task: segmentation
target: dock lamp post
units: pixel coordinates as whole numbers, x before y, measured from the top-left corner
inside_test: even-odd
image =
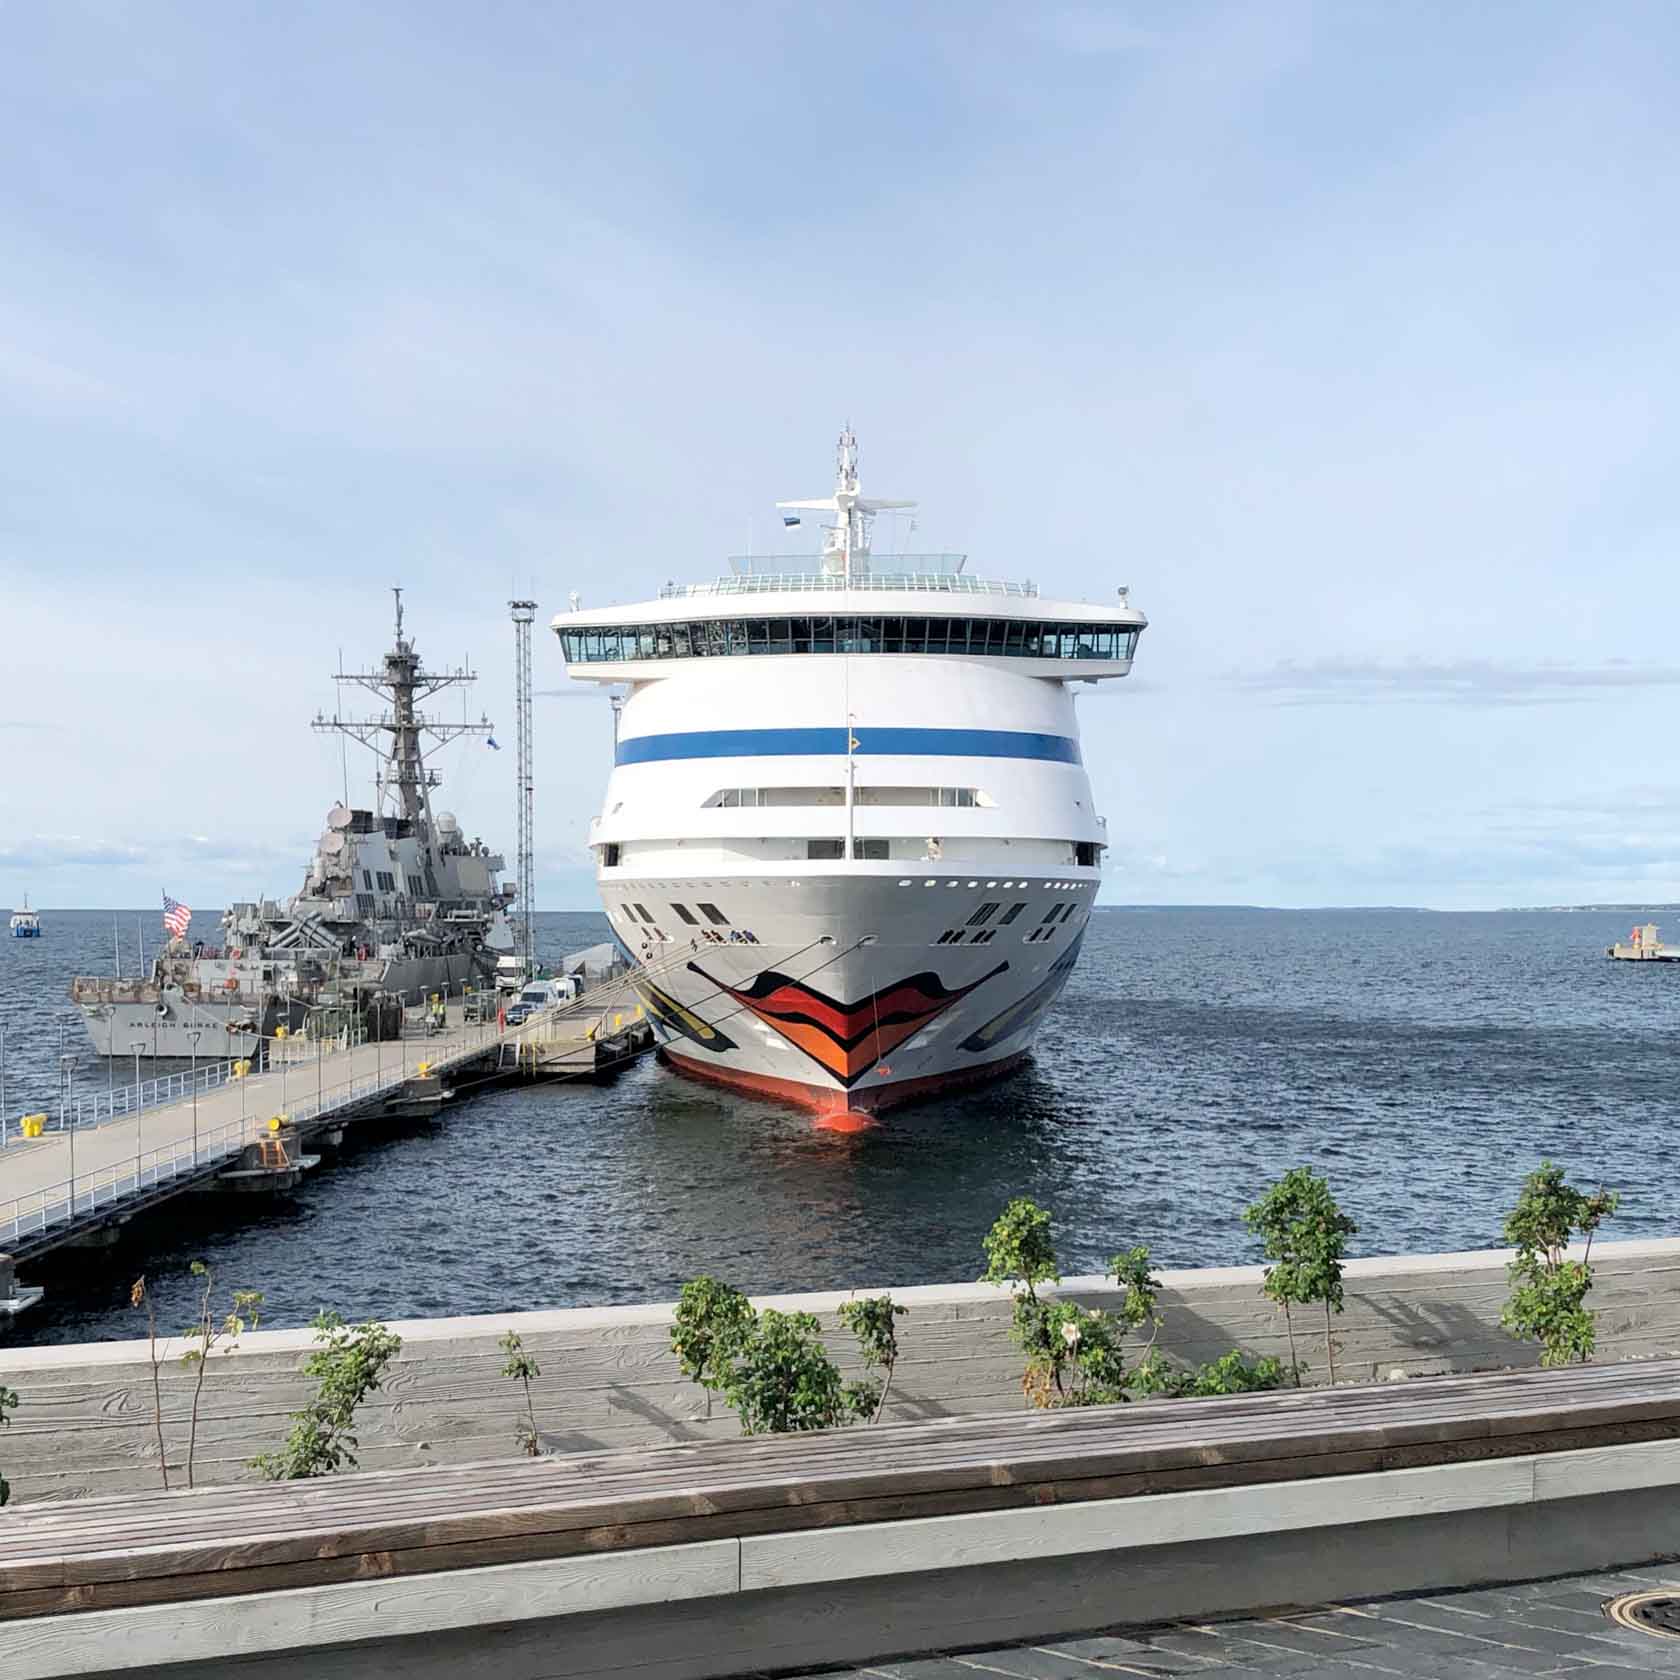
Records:
[[[69,1136],[69,1217],[73,1221],[75,1214],[75,1167],[74,1152],[75,1130],[69,1110],[69,1090],[75,1058],[68,1054],[61,1054],[59,1060],[61,1084],[61,1117]]]
[[[137,1107],[136,1124],[136,1180],[135,1189],[137,1194],[140,1187],[142,1131],[142,1124]],[[137,1103],[140,1079],[139,1059],[145,1047],[143,1039],[136,1039],[130,1043],[135,1059],[135,1075]]]
[[[192,1126],[193,1146],[193,1168],[196,1169],[198,1161],[197,1098],[198,1093],[196,1081],[196,1047],[203,1030],[200,1025],[186,1029],[191,1045]]]

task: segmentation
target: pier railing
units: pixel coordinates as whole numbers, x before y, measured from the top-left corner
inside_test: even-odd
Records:
[[[307,1063],[294,1064],[293,1084],[305,1088],[300,1101],[291,1101],[282,1069],[269,1070],[251,1089],[255,1112],[217,1125],[200,1126],[195,1133],[138,1151],[132,1156],[0,1202],[0,1250],[53,1227],[63,1226],[229,1160],[269,1133],[273,1117],[294,1125],[318,1122],[323,1116],[408,1084],[425,1059],[425,1039],[408,1039],[399,1043],[400,1055],[396,1065],[308,1090]],[[481,1053],[499,1038],[518,1036],[488,1023],[477,1030],[455,1031],[438,1054],[452,1061]],[[189,1084],[173,1101],[193,1094],[189,1075]],[[220,1084],[228,1084],[233,1076],[224,1069]]]
[[[50,1132],[93,1129],[131,1117],[147,1110],[167,1105],[226,1086],[232,1078],[233,1060],[203,1063],[196,1068],[106,1090],[74,1095],[66,1102],[41,1111],[47,1116],[43,1130]],[[22,1114],[8,1116],[0,1113],[0,1148],[20,1137]]]
[[[137,1153],[133,1160],[96,1169],[0,1204],[0,1244],[9,1244],[55,1225],[70,1223],[239,1154],[260,1132],[263,1124],[243,1119],[201,1130],[197,1138],[184,1139]]]

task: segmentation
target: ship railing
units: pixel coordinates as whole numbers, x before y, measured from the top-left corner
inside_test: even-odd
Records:
[[[727,576],[692,584],[667,583],[659,589],[659,599],[666,600],[749,594],[858,591],[976,595],[997,595],[1035,599],[1039,593],[1036,584],[937,572],[877,572],[845,574],[788,571],[783,573],[767,572],[744,576]]]

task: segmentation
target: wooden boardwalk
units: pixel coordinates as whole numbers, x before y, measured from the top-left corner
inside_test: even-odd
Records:
[[[926,1423],[331,1478],[312,1481],[23,1505],[0,1522],[0,1622],[701,1542],[975,1513],[1344,1477],[1672,1440],[1680,1436],[1680,1360],[1042,1413],[997,1413]]]

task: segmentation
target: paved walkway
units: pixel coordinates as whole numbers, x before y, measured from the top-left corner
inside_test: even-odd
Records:
[[[0,1238],[17,1215],[29,1218],[42,1211],[60,1218],[74,1157],[77,1211],[98,1186],[132,1194],[138,1158],[142,1183],[157,1174],[166,1179],[192,1164],[195,1130],[201,1163],[216,1159],[261,1130],[270,1116],[285,1113],[302,1119],[346,1096],[415,1074],[422,1061],[444,1066],[495,1041],[496,1026],[464,1026],[459,1006],[454,1006],[446,1033],[370,1044],[317,1056],[298,1044],[299,1059],[198,1095],[196,1104],[189,1098],[74,1133],[51,1131],[39,1140],[10,1140],[0,1155]]]
[[[1680,1568],[1652,1568],[1466,1591],[1322,1606],[1299,1612],[1231,1621],[1117,1629],[1024,1646],[878,1663],[865,1668],[822,1671],[834,1680],[1096,1680],[1103,1676],[1210,1676],[1210,1680],[1262,1675],[1345,1680],[1504,1680],[1508,1677],[1575,1676],[1582,1680],[1642,1680],[1651,1675],[1680,1675],[1680,1641],[1618,1628],[1602,1613],[1604,1601],[1626,1592],[1670,1588],[1680,1598]]]

